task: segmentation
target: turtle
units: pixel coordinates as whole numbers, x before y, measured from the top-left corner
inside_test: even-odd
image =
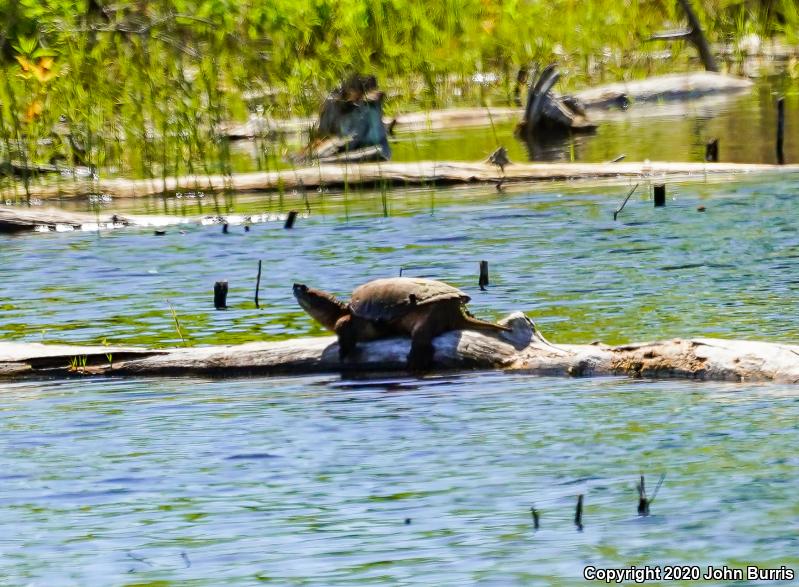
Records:
[[[300,306],[320,324],[338,335],[340,360],[344,360],[355,348],[357,343],[394,336],[410,335],[412,342],[408,358],[408,368],[413,371],[427,370],[432,365],[434,350],[432,341],[438,335],[451,330],[476,330],[496,332],[513,330],[508,327],[474,318],[464,307],[471,298],[458,289],[443,282],[425,278],[395,277],[374,280],[357,287],[352,293],[348,304],[325,292],[295,282],[293,292]]]

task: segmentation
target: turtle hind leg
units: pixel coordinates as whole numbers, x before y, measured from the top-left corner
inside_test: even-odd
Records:
[[[429,371],[433,365],[434,351],[434,346],[430,337],[421,338],[413,337],[412,341],[411,348],[407,358],[409,371],[414,372],[420,372]]]
[[[429,317],[418,326],[411,331],[411,348],[407,357],[408,363],[408,369],[413,372],[421,372],[430,370],[433,366],[434,350],[433,339],[439,332],[435,325]]]
[[[336,323],[334,329],[338,339],[339,349],[339,358],[343,361],[355,349],[357,341],[357,327],[351,315],[348,314],[339,319]]]

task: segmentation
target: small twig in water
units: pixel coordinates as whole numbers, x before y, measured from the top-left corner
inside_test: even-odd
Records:
[[[574,522],[579,532],[583,530],[582,518],[583,508],[583,496],[581,493],[578,497],[575,514]]]
[[[177,314],[173,306],[168,299],[167,302],[171,311],[175,326],[176,330],[182,341],[185,346],[186,340],[182,332]]]
[[[152,567],[153,566],[150,562],[143,558],[136,556],[132,553],[130,552],[126,552],[127,556],[132,559]]]
[[[640,481],[636,486],[639,495],[638,512],[639,516],[648,516],[650,513],[650,505],[654,500],[665,478],[665,472],[660,478],[653,494],[651,498],[647,498],[645,486],[645,480],[644,475],[640,475]]]
[[[640,475],[640,482],[636,486],[639,495],[639,499],[637,511],[639,516],[648,516],[650,511],[649,507],[650,503],[646,496],[645,483],[645,479],[644,475]]]
[[[619,208],[613,213],[614,222],[617,218],[618,214],[622,211],[629,199],[636,190],[640,184],[637,183],[629,192]]]
[[[185,568],[187,568],[191,567],[191,562],[186,552],[184,551],[182,552],[181,553],[181,557],[183,560],[185,564]]]
[[[534,527],[535,530],[539,529],[539,519],[540,515],[538,510],[533,506],[530,509],[533,521]]]
[[[479,264],[479,281],[478,283],[481,290],[484,291],[486,290],[486,286],[489,285],[489,278],[488,261],[482,260]]]
[[[259,303],[259,292],[261,276],[262,266],[262,262],[263,261],[259,260],[258,265],[257,279],[255,293],[255,305],[258,310],[260,308]]]

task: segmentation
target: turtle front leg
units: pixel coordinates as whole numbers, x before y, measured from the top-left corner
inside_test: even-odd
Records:
[[[436,333],[426,325],[422,325],[412,331],[411,336],[412,339],[410,352],[407,357],[408,363],[408,369],[413,372],[421,372],[430,370],[433,364],[434,350],[433,339]]]
[[[353,317],[349,314],[340,318],[336,323],[334,329],[338,339],[339,349],[339,358],[342,361],[354,350],[357,342],[357,329]]]

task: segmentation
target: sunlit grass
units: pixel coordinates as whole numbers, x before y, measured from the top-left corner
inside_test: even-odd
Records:
[[[510,104],[519,68],[556,61],[564,74],[561,89],[687,68],[694,50],[682,43],[668,45],[645,42],[653,32],[682,24],[675,3],[562,0],[515,2],[449,0],[445,2],[392,0],[343,0],[248,2],[221,0],[118,2],[70,0],[44,0],[40,2],[12,2],[0,7],[0,21],[11,24],[0,36],[0,161],[13,160],[32,164],[90,165],[105,174],[166,180],[167,176],[228,174],[241,165],[222,124],[255,116],[278,118],[315,115],[323,96],[346,74],[357,71],[376,74],[387,95],[386,112],[461,104],[492,105]],[[712,0],[704,2],[702,14],[711,41],[726,41],[750,34],[777,35],[796,43],[799,12],[791,0],[776,0],[769,11],[743,0]],[[287,147],[282,137],[261,136],[256,143],[257,168],[267,170],[280,166]],[[27,199],[28,179],[18,184],[4,178],[1,188]],[[650,52],[670,48],[669,59],[653,59]],[[475,74],[491,74],[479,82]]]

